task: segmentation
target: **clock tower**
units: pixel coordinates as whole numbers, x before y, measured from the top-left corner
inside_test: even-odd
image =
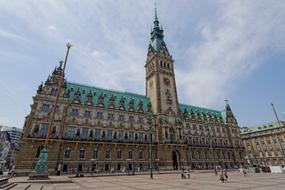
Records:
[[[145,66],[146,70],[146,95],[150,100],[152,104],[153,110],[155,114],[177,115],[179,110],[178,105],[177,93],[175,80],[174,67],[174,61],[167,48],[163,38],[164,38],[162,26],[159,26],[159,20],[158,22],[156,7],[155,12],[154,25],[151,32],[151,40],[148,49],[147,58]]]

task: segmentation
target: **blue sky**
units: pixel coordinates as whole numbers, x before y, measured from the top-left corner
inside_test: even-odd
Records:
[[[0,0],[0,120],[0,124],[22,127],[25,117],[30,111],[30,105],[38,85],[45,80],[65,54],[67,41],[71,41],[74,46],[71,50],[66,72],[69,81],[118,90],[122,90],[145,94],[145,72],[144,67],[154,14],[154,1],[118,0],[84,0],[80,1],[70,0],[54,0],[44,1],[28,0],[24,1],[10,0]],[[276,121],[269,103],[273,101],[281,119],[285,120],[285,90],[283,86],[285,73],[285,1],[281,0],[270,1],[266,0],[251,1],[241,0],[228,1],[224,0],[204,0],[200,1],[190,0],[162,0],[157,2],[159,20],[163,27],[167,46],[175,61],[175,68],[179,102],[221,110],[224,108],[224,99],[228,99],[240,126],[253,126],[257,124]]]

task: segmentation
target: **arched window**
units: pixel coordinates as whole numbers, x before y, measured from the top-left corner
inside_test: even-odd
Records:
[[[129,150],[128,155],[128,159],[132,159],[132,150]]]
[[[145,136],[145,138],[144,139],[146,143],[148,139],[146,133]]]
[[[129,139],[128,138],[128,134],[129,133],[125,132],[125,140]]]
[[[69,147],[65,150],[64,154],[64,158],[70,158],[71,156],[71,148]]]
[[[167,67],[169,70],[169,63],[167,63]]]
[[[122,150],[118,150],[117,155],[117,159],[122,159],[123,158],[122,154]]]
[[[105,153],[105,159],[110,159],[111,157],[111,152],[109,148],[106,148]]]
[[[93,158],[94,159],[98,159],[99,157],[99,152],[98,148],[95,148],[93,151],[92,159]]]
[[[160,61],[160,65],[162,68],[163,64],[162,66],[162,61]]]
[[[138,139],[138,134],[135,134],[135,141],[139,140]]]
[[[85,157],[85,151],[82,147],[79,152],[79,159],[84,159]]]

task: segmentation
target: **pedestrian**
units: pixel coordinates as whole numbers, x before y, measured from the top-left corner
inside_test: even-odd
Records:
[[[188,179],[190,179],[190,168],[188,168],[187,175]]]
[[[186,179],[186,177],[188,174],[186,173],[188,173],[186,169],[184,168],[183,172],[184,170],[184,179]]]
[[[185,168],[181,167],[181,178],[184,179],[184,169]]]
[[[227,183],[228,179],[227,169],[225,167],[224,171],[224,175],[225,177],[224,179]]]
[[[244,177],[248,176],[247,175],[247,173],[245,169],[243,168],[242,172],[243,172]]]
[[[220,181],[222,181],[224,184],[224,173],[222,168],[221,167],[219,171]]]

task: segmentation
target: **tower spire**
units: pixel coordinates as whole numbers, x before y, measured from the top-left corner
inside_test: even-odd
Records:
[[[153,27],[151,33],[151,44],[153,48],[157,53],[158,51],[159,53],[161,44],[163,41],[163,37],[164,37],[163,33],[163,29],[159,27],[159,23],[157,13],[156,2],[155,4],[155,11],[154,9],[155,13],[154,16]]]
[[[154,20],[158,20],[157,15],[156,3],[154,4],[155,8],[155,16]]]
[[[157,11],[156,4],[155,2],[155,10],[154,23],[153,21],[154,25],[153,29],[154,29],[158,28],[159,30],[159,23],[157,15]]]

